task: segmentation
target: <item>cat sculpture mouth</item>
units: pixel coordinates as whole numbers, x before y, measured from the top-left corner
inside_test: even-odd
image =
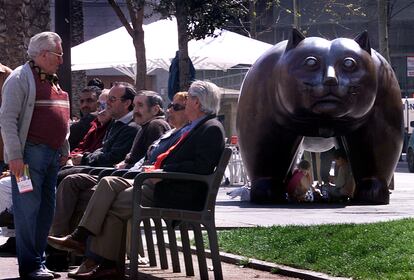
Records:
[[[344,104],[342,100],[338,98],[333,96],[329,96],[318,100],[313,104],[312,109],[313,112],[319,114],[336,115],[340,112],[342,112],[341,108],[342,108]]]

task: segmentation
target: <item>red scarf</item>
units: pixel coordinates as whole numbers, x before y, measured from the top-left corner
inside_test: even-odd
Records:
[[[187,136],[189,132],[185,132],[174,145],[173,145],[165,152],[160,154],[157,158],[154,165],[154,169],[161,169],[162,164],[165,159],[174,148]]]

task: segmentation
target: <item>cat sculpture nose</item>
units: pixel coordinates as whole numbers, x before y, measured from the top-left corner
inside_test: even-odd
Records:
[[[327,86],[336,86],[338,85],[338,81],[335,70],[333,66],[328,66],[326,70],[325,76],[324,77],[323,84]]]

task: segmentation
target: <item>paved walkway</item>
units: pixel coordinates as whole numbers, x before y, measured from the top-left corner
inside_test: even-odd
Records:
[[[389,205],[371,206],[324,204],[309,204],[260,206],[254,205],[248,202],[242,202],[237,199],[230,199],[225,193],[234,188],[225,187],[220,189],[216,209],[216,224],[220,228],[263,226],[297,224],[299,225],[345,223],[368,223],[410,217],[414,217],[414,174],[407,173],[405,163],[400,163],[395,176],[395,189],[391,195],[391,201]],[[266,272],[239,267],[235,265],[223,264],[223,272],[225,279],[278,279],[280,280],[295,279],[272,274]],[[18,279],[17,264],[15,258],[0,257],[0,279]],[[145,273],[150,273],[152,276],[141,274],[142,279],[197,279],[199,277],[189,278],[182,274],[173,274],[167,271],[162,272],[157,270],[148,269],[142,271]],[[60,279],[69,279],[65,272]],[[5,241],[5,237],[0,237],[0,244]]]
[[[401,167],[396,171],[404,171],[395,174],[395,188],[392,192],[390,200],[390,204],[369,206],[363,205],[353,205],[318,203],[274,205],[255,205],[248,202],[242,202],[237,199],[231,200],[225,193],[234,188],[222,188],[219,193],[216,206],[216,225],[219,227],[249,227],[254,226],[289,225],[296,224],[300,225],[321,224],[354,223],[366,223],[414,217],[414,174],[410,173],[406,173],[406,169]]]

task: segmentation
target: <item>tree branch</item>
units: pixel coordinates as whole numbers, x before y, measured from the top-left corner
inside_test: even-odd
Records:
[[[124,14],[118,5],[119,4],[116,4],[114,0],[108,0],[108,2],[112,7],[117,15],[121,22],[124,26],[132,38],[133,36],[134,38],[134,31],[133,29],[126,18]]]

